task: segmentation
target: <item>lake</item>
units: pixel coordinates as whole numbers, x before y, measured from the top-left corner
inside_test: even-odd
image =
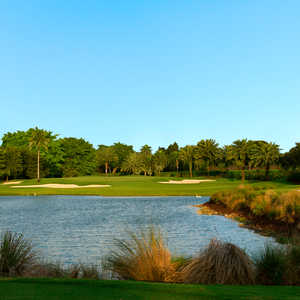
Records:
[[[239,227],[237,222],[231,220],[221,216],[215,216],[197,215],[197,208],[191,206],[208,201],[208,197],[197,198],[193,197],[111,197],[89,196],[1,196],[0,201],[0,232],[8,230],[24,234],[25,238],[29,238],[44,257],[52,261],[59,261],[65,264],[81,262],[88,263],[96,263],[113,248],[113,238],[121,238],[126,236],[125,231],[129,229],[136,231],[140,228],[144,228],[152,224],[159,225],[166,238],[169,249],[175,254],[191,255],[195,254],[213,238],[217,238],[234,243],[247,251],[250,255],[263,248],[267,241],[274,242],[272,238],[263,237],[247,229]]]

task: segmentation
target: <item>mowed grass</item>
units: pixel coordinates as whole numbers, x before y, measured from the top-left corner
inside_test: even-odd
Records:
[[[40,184],[47,184],[51,183],[62,184],[75,184],[79,185],[106,184],[111,185],[111,187],[97,188],[64,189],[60,188],[14,188],[10,185],[6,185],[0,184],[0,195],[90,195],[113,196],[193,196],[197,195],[208,196],[219,191],[232,189],[240,185],[241,181],[232,179],[218,178],[213,182],[204,182],[197,184],[161,184],[160,181],[177,180],[181,180],[184,178],[178,178],[139,176],[83,176],[85,177],[63,178],[49,178],[41,179]],[[282,191],[287,191],[293,189],[300,189],[300,185],[294,185],[286,183],[276,182],[248,182],[245,183],[257,186],[263,186]],[[23,182],[17,185],[39,185],[34,178],[29,180],[22,180]],[[200,177],[192,179],[201,179]]]
[[[300,299],[300,287],[286,286],[241,286],[211,285],[194,285],[172,284],[154,283],[127,281],[107,281],[85,280],[59,279],[5,279],[0,281],[0,300],[13,300],[18,299],[35,300],[39,299],[48,300],[56,300],[61,299],[68,300],[87,299],[91,300],[95,299],[112,300],[185,300],[208,299],[296,299]]]

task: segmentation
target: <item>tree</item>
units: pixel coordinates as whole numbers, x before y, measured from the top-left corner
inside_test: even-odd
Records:
[[[141,166],[145,176],[147,175],[147,174],[151,176],[153,171],[153,166],[152,151],[151,147],[148,145],[143,145],[140,152],[142,165]]]
[[[93,146],[93,145],[81,138],[80,139],[71,137],[67,138],[59,139],[64,156],[63,174],[64,177],[81,176],[89,175],[93,174],[96,170],[96,151]]]
[[[163,150],[162,149],[158,149],[160,150],[157,150],[153,157],[154,159],[154,166],[156,173],[157,171],[158,176],[160,176],[160,172],[163,171],[163,170],[167,164],[167,156]]]
[[[227,159],[234,160],[236,164],[236,165],[241,171],[241,178],[243,182],[245,179],[245,171],[249,157],[249,144],[246,138],[242,140],[238,140],[234,141],[232,145],[230,145],[227,149]]]
[[[4,147],[0,147],[0,179],[3,175],[4,176],[6,164],[5,163],[5,152]]]
[[[49,132],[45,131],[47,130],[40,129],[37,127],[35,127],[29,140],[29,145],[30,149],[35,149],[37,152],[37,181],[40,182],[40,153],[41,149],[47,150],[50,139]]]
[[[104,166],[105,168],[105,174],[108,175],[108,171],[109,169],[111,173],[111,166],[118,161],[118,157],[113,147],[111,146],[100,145],[99,144],[98,149],[96,152],[96,156],[97,166],[99,167]]]
[[[198,142],[196,147],[195,150],[195,159],[202,161],[204,161],[207,168],[207,172],[209,176],[210,173],[210,168],[216,165],[217,161],[220,157],[220,150],[215,140],[211,139],[205,139],[207,140],[202,140]]]
[[[26,131],[9,132],[5,134],[2,139],[2,145],[6,147],[7,146],[13,146],[18,148],[21,152],[23,163],[23,177],[34,178],[37,172],[36,167],[36,159],[33,159],[33,156],[35,156],[37,151],[37,147],[29,147],[29,145],[33,135],[35,134],[37,128],[31,128]],[[58,177],[62,175],[63,155],[60,143],[57,139],[58,135],[54,134],[50,131],[43,130],[44,134],[48,139],[47,147],[41,147],[40,152],[40,163],[39,167],[40,171],[40,177],[47,174],[53,177]]]
[[[0,154],[0,175],[6,177],[6,181],[8,181],[8,178],[12,176],[17,178],[18,174],[22,171],[22,163],[20,151],[17,147],[13,147],[7,146],[9,147],[1,147]]]
[[[140,173],[142,170],[142,158],[140,153],[132,152],[134,153],[130,153],[126,160],[123,162],[122,169],[123,171],[132,173],[136,175],[140,174]]]
[[[166,167],[168,171],[172,171],[176,170],[177,175],[178,177],[179,167],[179,160],[180,162],[179,153],[179,147],[177,143],[175,141],[174,143],[169,145],[165,151],[165,153],[167,156],[167,165]]]
[[[192,170],[193,171],[194,153],[194,146],[188,145],[180,149],[179,156],[182,161],[188,165],[189,169],[189,175],[191,178],[193,174]]]
[[[255,166],[261,166],[265,167],[265,180],[269,180],[269,173],[271,165],[275,163],[279,160],[280,152],[279,146],[276,144],[272,142],[269,143],[264,141],[256,141],[250,149],[250,156],[253,161]]]
[[[113,148],[114,152],[116,155],[117,159],[115,162],[115,169],[117,172],[117,169],[121,169],[124,161],[127,159],[130,154],[134,152],[133,147],[132,145],[128,145],[118,142],[119,143],[114,143],[111,147]],[[114,171],[113,172],[114,174]]]
[[[281,154],[280,161],[282,166],[287,169],[291,168],[293,170],[299,167],[300,167],[300,143],[296,143],[296,145],[287,152],[282,155]]]

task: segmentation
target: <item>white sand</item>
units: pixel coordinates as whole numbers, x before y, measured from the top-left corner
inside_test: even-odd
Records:
[[[23,182],[24,181],[9,181],[7,182],[2,183],[5,185],[10,185],[19,184]]]
[[[205,179],[199,180],[195,180],[189,179],[191,180],[184,180],[178,181],[170,180],[167,182],[160,182],[158,183],[167,184],[198,184],[202,182],[210,182],[215,181],[217,180]]]
[[[17,186],[13,186],[10,188],[37,188],[41,187],[48,188],[62,188],[66,189],[75,188],[96,188],[109,187],[112,185],[91,185],[79,186],[75,184],[44,184],[42,185],[35,185]]]

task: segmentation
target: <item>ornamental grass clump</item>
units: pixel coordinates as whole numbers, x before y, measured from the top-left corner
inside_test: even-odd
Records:
[[[37,256],[30,241],[28,241],[24,238],[22,234],[19,234],[7,231],[2,234],[0,242],[0,276],[20,276],[27,270],[31,268],[34,264],[36,260]]]
[[[177,263],[172,261],[171,254],[165,244],[160,230],[151,227],[146,230],[141,230],[139,234],[136,234],[132,232],[128,232],[128,239],[115,239],[115,246],[116,250],[112,251],[110,255],[106,259],[104,265],[104,269],[111,271],[114,276],[120,279],[127,279],[144,281],[167,282],[171,282],[176,280],[177,273],[176,270]]]
[[[182,270],[183,283],[214,284],[221,284],[244,285],[254,284],[255,280],[255,273],[254,266],[250,258],[245,252],[235,245],[217,240],[211,240],[210,244],[196,257],[192,259]]]
[[[263,250],[259,253],[257,255],[254,259],[255,264],[256,268],[256,280],[259,284],[270,285],[279,285],[284,284],[285,280],[284,277],[287,272],[288,268],[288,262],[286,249],[284,248],[268,244],[267,244]]]

